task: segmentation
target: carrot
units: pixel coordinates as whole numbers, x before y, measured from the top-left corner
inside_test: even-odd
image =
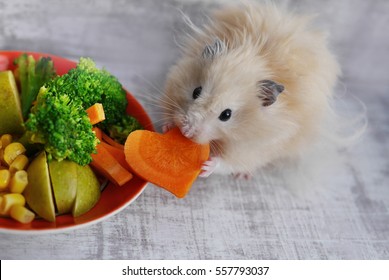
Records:
[[[125,158],[124,149],[124,145],[123,148],[119,148],[111,145],[106,142],[102,141],[101,143],[106,149],[119,163],[119,164],[123,166],[124,168],[129,169],[129,167],[127,162]]]
[[[124,149],[124,145],[121,144],[117,142],[109,136],[106,133],[102,132],[102,140],[111,145],[112,146],[122,149]]]
[[[99,140],[104,142],[110,145],[111,146],[115,147],[119,149],[124,150],[124,145],[121,144],[117,142],[105,133],[99,128],[98,127],[94,127],[91,129],[95,132],[96,136]]]
[[[165,134],[160,134],[145,130],[138,130],[129,134],[124,146],[124,151],[127,162],[133,171],[140,177],[154,184],[167,190],[179,198],[183,198],[189,191],[193,183],[201,171],[201,166],[203,162],[207,160],[209,156],[210,148],[208,144],[202,145],[195,143],[183,136],[178,128],[174,128]]]
[[[92,129],[95,133],[96,137],[101,141],[102,141],[102,137],[103,133],[101,129],[97,127],[93,127]]]
[[[122,186],[132,179],[132,175],[127,169],[122,166],[119,162],[108,150],[103,143],[99,143],[96,147],[97,149],[97,153],[92,155],[92,161],[90,164],[99,172],[111,181],[117,185]]]
[[[93,160],[91,164],[99,172],[118,185],[122,185],[126,183],[126,180],[129,176],[119,167],[116,169],[120,171],[119,175],[126,179],[115,178],[116,174],[108,175],[111,173],[110,168],[118,164],[119,164],[130,173],[129,168],[124,155],[124,147],[122,144],[121,147],[113,146],[103,140],[103,136],[104,132],[98,127],[93,127],[93,131],[95,132],[96,136],[100,141],[97,147],[97,155],[92,154],[92,158]],[[116,142],[108,136],[106,134],[105,139],[109,138],[111,141],[109,142]],[[105,155],[99,155],[99,153],[103,153]],[[107,161],[112,162],[108,165]],[[109,153],[110,155],[106,154]],[[104,157],[107,156],[108,158]]]
[[[95,104],[89,107],[86,111],[90,120],[91,124],[94,125],[104,120],[105,120],[105,115],[103,107],[101,103],[95,103]]]

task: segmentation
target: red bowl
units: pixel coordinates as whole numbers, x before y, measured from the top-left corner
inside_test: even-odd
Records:
[[[89,211],[83,215],[76,218],[69,214],[57,216],[56,222],[50,222],[40,219],[35,219],[31,224],[22,224],[9,218],[4,217],[0,217],[0,232],[26,233],[55,232],[78,228],[99,222],[119,212],[134,201],[142,192],[145,189],[147,182],[140,178],[134,175],[133,179],[125,185],[120,188],[110,183],[103,191],[101,197],[97,204]],[[33,52],[19,51],[0,51],[0,55],[5,56],[9,59],[8,69],[13,70],[15,66],[13,64],[14,59],[23,53],[27,53],[33,55],[36,59],[42,56],[49,56],[53,59],[54,66],[58,74],[61,75],[76,67],[76,62],[50,54]],[[154,130],[151,120],[147,113],[137,100],[126,90],[128,103],[127,113],[137,118],[146,130]]]

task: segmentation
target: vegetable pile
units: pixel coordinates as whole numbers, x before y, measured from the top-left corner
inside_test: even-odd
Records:
[[[31,222],[35,215],[51,222],[55,221],[55,215],[69,213],[78,216],[87,212],[96,204],[100,196],[99,179],[91,170],[89,165],[101,175],[120,187],[124,185],[133,177],[124,158],[124,142],[131,131],[141,129],[139,122],[125,112],[128,104],[125,90],[116,78],[104,69],[99,69],[90,58],[81,58],[75,68],[60,76],[56,74],[55,66],[49,57],[40,57],[36,61],[32,55],[22,54],[14,62],[16,69],[12,72],[6,68],[0,69],[0,133],[2,136],[0,143],[0,215],[10,216],[23,223]],[[18,187],[15,193],[14,181],[22,177],[25,184],[24,188]],[[19,154],[10,157],[8,150],[17,144],[19,148]],[[2,139],[10,138],[17,141],[13,143]],[[1,56],[3,66],[8,64]],[[24,178],[19,174],[25,174]]]
[[[89,164],[92,160],[91,154],[97,152],[96,147],[98,140],[92,130],[92,124],[86,110],[97,103],[102,105],[105,116],[104,120],[94,125],[98,126],[112,137],[122,141],[123,135],[117,132],[118,130],[126,133],[125,138],[131,130],[141,129],[139,122],[134,118],[126,114],[127,101],[126,93],[117,79],[105,70],[98,69],[93,61],[87,58],[81,58],[76,68],[72,69],[65,75],[58,76],[44,84],[40,89],[35,104],[31,109],[25,124],[26,132],[23,139],[30,144],[42,144],[48,155],[49,159],[54,158],[58,160],[68,159],[82,165]],[[39,83],[37,79],[31,78],[32,74],[25,77]],[[22,85],[23,83],[22,76],[20,76]]]

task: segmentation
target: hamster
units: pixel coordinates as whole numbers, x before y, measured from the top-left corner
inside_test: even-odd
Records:
[[[206,177],[213,173],[250,176],[258,169],[279,160],[297,157],[319,137],[321,124],[330,113],[330,101],[333,95],[333,90],[340,72],[340,68],[333,54],[328,49],[326,35],[310,28],[310,17],[293,15],[272,4],[246,4],[242,6],[228,7],[217,11],[212,15],[208,24],[201,28],[193,27],[193,32],[183,44],[183,55],[170,70],[167,76],[162,102],[167,120],[163,127],[164,132],[174,126],[178,126],[184,136],[198,143],[211,143],[211,158],[203,164],[201,176]]]

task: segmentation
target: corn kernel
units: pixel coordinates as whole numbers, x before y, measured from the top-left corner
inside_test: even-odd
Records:
[[[12,143],[12,135],[8,134],[3,134],[0,138],[0,139],[2,143],[2,147],[3,149],[11,143]]]
[[[2,202],[0,206],[0,214],[7,215],[9,215],[10,210],[12,206],[17,205],[25,206],[25,199],[23,195],[16,193],[10,193],[2,196]]]
[[[5,169],[1,170],[0,171],[0,191],[5,190],[7,188],[11,178],[11,174],[9,170]]]
[[[32,222],[35,217],[35,215],[34,213],[23,206],[19,205],[15,205],[11,207],[10,212],[10,216],[14,219],[22,223],[28,223]]]
[[[20,170],[16,172],[15,173],[11,178],[9,185],[9,189],[11,193],[22,193],[26,187],[28,183],[28,176],[26,171],[24,170]]]
[[[26,150],[24,146],[20,143],[16,142],[13,142],[6,146],[4,150],[4,161],[10,166],[17,156],[21,154],[24,154]]]
[[[24,170],[26,167],[28,163],[28,157],[23,154],[19,154],[14,160],[9,167],[10,172],[13,173],[19,170]]]

